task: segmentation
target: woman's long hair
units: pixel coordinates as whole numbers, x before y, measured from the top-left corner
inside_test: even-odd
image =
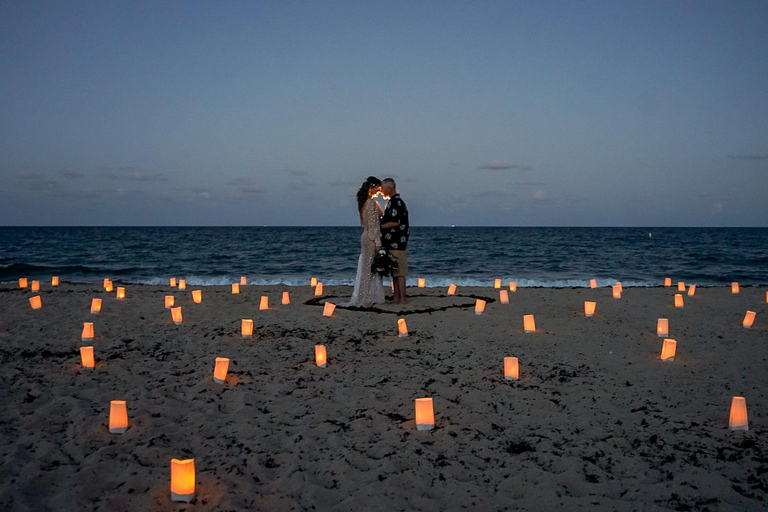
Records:
[[[358,212],[362,215],[363,207],[365,203],[371,196],[370,190],[381,185],[381,181],[377,178],[373,176],[369,176],[363,183],[357,193]]]

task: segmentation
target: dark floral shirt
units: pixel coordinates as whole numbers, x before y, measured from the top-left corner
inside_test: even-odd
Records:
[[[390,229],[382,229],[382,245],[385,250],[398,250],[402,251],[406,250],[409,234],[409,220],[408,211],[405,202],[400,198],[399,194],[395,194],[390,200],[385,209],[381,221],[381,225],[391,222],[396,222],[400,225]]]

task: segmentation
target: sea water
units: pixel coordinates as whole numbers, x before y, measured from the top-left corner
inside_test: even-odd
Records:
[[[664,277],[701,286],[724,285],[736,280],[743,285],[768,285],[768,228],[606,228],[412,227],[408,250],[410,273],[408,284],[415,284],[418,277],[426,277],[427,287],[445,287],[452,282],[460,286],[491,286],[495,278],[518,282],[518,286],[585,287],[593,277],[603,287],[621,280],[624,286],[659,286]],[[96,283],[107,277],[122,283],[165,284],[169,277],[181,277],[191,286],[222,285],[238,281],[240,276],[248,276],[250,284],[307,285],[310,277],[315,275],[327,285],[353,284],[359,255],[361,227],[4,227],[0,229],[0,282],[8,283],[24,277],[44,279],[56,274],[65,282]]]

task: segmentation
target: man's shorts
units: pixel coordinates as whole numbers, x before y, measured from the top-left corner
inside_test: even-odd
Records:
[[[407,256],[406,251],[390,250],[389,254],[395,258],[397,263],[397,268],[393,269],[393,277],[406,277],[408,274],[408,267]]]

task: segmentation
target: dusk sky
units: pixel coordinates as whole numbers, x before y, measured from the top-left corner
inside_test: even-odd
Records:
[[[768,212],[768,1],[485,1],[479,2],[413,1],[75,2],[2,0],[0,10],[0,225],[356,225],[355,190],[368,175],[396,178],[414,225],[563,226],[767,226]]]

